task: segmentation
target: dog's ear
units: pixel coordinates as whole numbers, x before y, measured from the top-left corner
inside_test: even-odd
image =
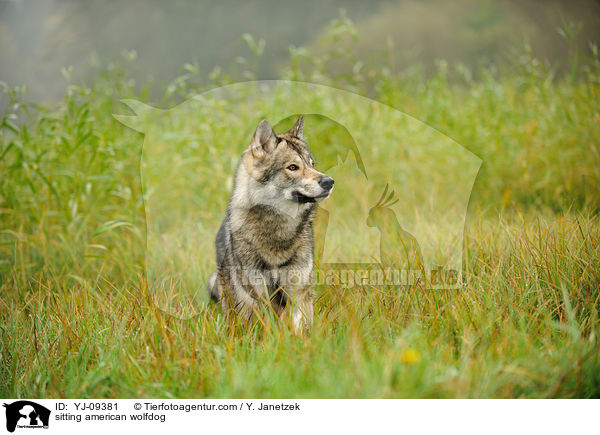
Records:
[[[289,134],[302,140],[304,139],[303,134],[303,116],[301,115],[296,122],[293,127],[289,130],[288,134]]]
[[[249,147],[254,157],[259,158],[263,158],[268,153],[274,150],[277,144],[277,138],[272,128],[267,120],[262,120],[259,124],[255,132],[251,143]]]

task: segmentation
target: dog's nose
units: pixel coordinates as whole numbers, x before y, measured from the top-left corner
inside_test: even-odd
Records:
[[[333,187],[334,183],[334,181],[331,177],[327,176],[323,176],[319,181],[319,185],[325,190],[329,190]]]

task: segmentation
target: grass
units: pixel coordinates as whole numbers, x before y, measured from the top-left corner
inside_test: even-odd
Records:
[[[470,283],[462,292],[424,292],[413,288],[399,295],[363,287],[352,291],[330,286],[315,299],[316,323],[310,339],[295,338],[289,329],[269,320],[249,331],[227,328],[217,307],[206,305],[196,319],[180,320],[157,309],[141,282],[115,288],[108,277],[98,276],[92,287],[85,287],[64,277],[45,274],[28,283],[28,291],[11,292],[3,298],[3,396],[36,397],[509,397],[597,397],[600,390],[598,335],[598,263],[600,259],[598,219],[580,216],[543,219],[528,223],[518,218],[493,229],[485,220],[471,224],[468,246]]]
[[[269,317],[248,330],[225,324],[218,306],[197,304],[195,318],[185,320],[166,314],[154,304],[145,276],[145,208],[138,163],[142,136],[119,124],[110,114],[125,112],[116,99],[127,96],[149,97],[115,65],[102,71],[88,87],[70,83],[62,102],[40,107],[24,103],[19,89],[5,89],[0,156],[0,397],[600,397],[600,225],[597,206],[600,202],[600,70],[596,56],[577,80],[555,78],[530,58],[512,71],[482,70],[474,80],[462,69],[452,70],[442,63],[435,75],[426,78],[417,72],[355,71],[354,76],[327,77],[325,61],[301,68],[296,58],[282,76],[347,87],[405,111],[465,145],[484,160],[469,206],[463,260],[465,287],[458,291],[426,291],[414,286],[406,289],[328,286],[319,290],[315,302],[315,324],[310,339],[293,336],[289,329]],[[229,193],[222,188],[199,193],[205,212],[220,216]],[[164,104],[200,91],[188,73],[167,88]],[[223,169],[215,183],[227,180],[243,143],[214,157]],[[383,152],[388,145],[384,138],[372,146]],[[207,87],[219,86],[229,79],[221,77]]]

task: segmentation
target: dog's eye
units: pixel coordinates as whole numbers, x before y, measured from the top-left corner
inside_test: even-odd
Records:
[[[299,169],[299,166],[295,164],[291,164],[286,168],[291,171],[295,171]]]

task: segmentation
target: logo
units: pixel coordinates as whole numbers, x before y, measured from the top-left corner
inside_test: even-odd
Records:
[[[144,135],[139,161],[146,222],[145,268],[149,292],[158,307],[180,318],[192,318],[207,297],[206,284],[215,268],[214,241],[223,217],[226,201],[236,181],[234,176],[241,152],[246,148],[260,119],[268,119],[276,132],[287,131],[299,117],[303,116],[307,143],[317,162],[317,170],[335,179],[335,190],[327,200],[319,204],[314,222],[314,276],[311,283],[319,291],[333,285],[349,289],[359,286],[376,287],[399,293],[413,285],[429,290],[462,288],[464,228],[471,192],[482,161],[467,149],[435,129],[392,107],[350,92],[317,84],[287,81],[258,81],[232,84],[205,92],[167,110],[161,110],[134,100],[123,100],[135,115],[114,115],[116,119]],[[245,192],[253,192],[252,200],[292,217],[301,211],[296,203],[285,201],[282,185],[257,178]],[[258,274],[255,286],[261,286],[265,277]],[[277,276],[277,282],[285,284],[283,276]],[[213,210],[206,203],[218,204]]]
[[[21,400],[8,404],[2,404],[6,409],[6,427],[9,432],[14,432],[16,428],[26,428],[30,429],[41,428],[48,429],[49,421],[51,411],[43,406],[31,401]]]

